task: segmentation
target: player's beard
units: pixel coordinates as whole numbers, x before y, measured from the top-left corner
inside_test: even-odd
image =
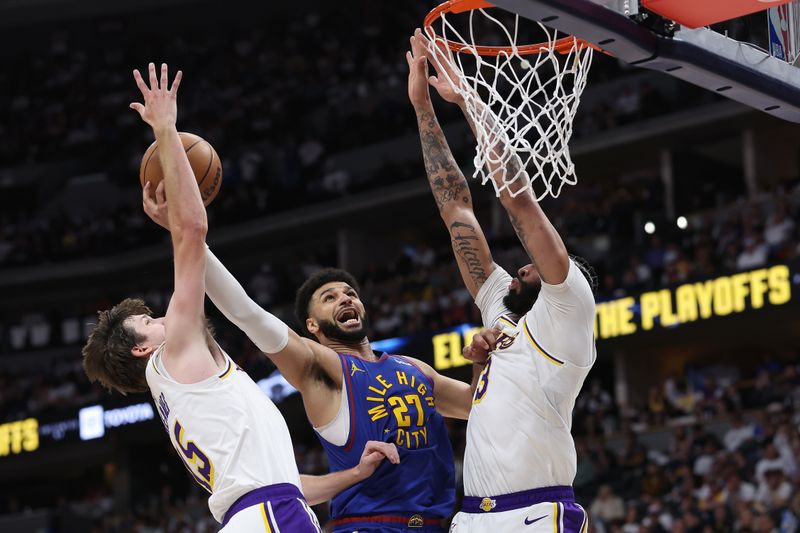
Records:
[[[367,335],[368,323],[365,315],[361,320],[361,327],[354,330],[344,330],[338,326],[338,324],[333,321],[322,319],[318,321],[321,332],[329,339],[347,343],[361,342]]]
[[[519,291],[509,290],[508,294],[503,299],[504,304],[514,315],[521,316],[527,313],[532,307],[538,297],[541,287],[539,284],[526,283],[517,277],[520,286]]]

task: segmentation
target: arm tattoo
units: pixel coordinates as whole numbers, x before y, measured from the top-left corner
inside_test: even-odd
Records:
[[[440,126],[432,112],[422,111],[417,114],[418,123],[426,172],[439,211],[451,202],[458,202],[466,206],[471,206],[471,196],[466,180],[457,165],[453,157]]]
[[[527,235],[525,231],[519,218],[511,212],[509,210],[508,214],[512,225],[522,245],[530,259],[532,264],[536,266],[535,258],[529,249],[526,243]]]
[[[465,266],[473,282],[479,287],[485,282],[488,277],[481,258],[478,246],[481,240],[474,226],[462,222],[456,221],[451,224],[449,228],[452,240],[452,246],[455,254],[459,262]]]

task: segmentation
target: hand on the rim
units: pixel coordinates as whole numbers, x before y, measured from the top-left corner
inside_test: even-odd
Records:
[[[439,94],[444,100],[459,105],[463,104],[464,98],[455,89],[452,83],[459,83],[460,79],[453,64],[452,52],[441,38],[437,38],[432,42],[420,29],[416,29],[412,41],[412,48],[416,46],[434,67],[437,75],[428,77],[428,82]]]
[[[424,50],[424,46],[417,40],[415,35],[410,38],[411,50],[406,53],[406,57],[409,68],[408,89],[409,98],[412,104],[416,108],[430,106],[431,104],[428,82],[428,69],[427,60]]]

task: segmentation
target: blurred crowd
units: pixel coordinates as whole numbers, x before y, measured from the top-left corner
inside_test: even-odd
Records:
[[[673,225],[648,236],[638,228],[631,215],[637,205],[646,205],[652,195],[654,178],[643,178],[615,194],[600,186],[587,183],[555,201],[545,201],[543,206],[573,253],[586,257],[597,273],[599,300],[792,260],[800,256],[800,228],[794,222],[800,215],[800,188],[781,188],[749,200],[738,199],[729,205],[688,215],[684,230]],[[357,275],[367,307],[374,339],[432,331],[479,319],[470,296],[462,284],[450,247],[407,243],[394,256],[371,259]],[[101,300],[76,301],[50,309],[16,309],[12,315],[0,316],[0,347],[4,353],[82,344],[91,329],[96,310],[109,306],[126,295],[110,294]],[[334,264],[335,252],[331,250],[297,253],[289,260],[261,264],[253,270],[235,273],[252,296],[261,305],[290,322],[293,291],[308,276],[323,267]],[[513,234],[491,235],[494,260],[512,271],[529,262]],[[140,294],[157,310],[162,309],[169,293],[168,281],[161,286],[142,287]]]
[[[146,219],[139,206],[135,176],[150,134],[126,105],[137,97],[128,72],[150,59],[167,58],[187,74],[180,96],[180,128],[202,134],[224,156],[224,189],[210,213],[212,228],[229,226],[309,203],[326,201],[405,180],[424,179],[418,154],[405,163],[382,163],[369,170],[355,170],[337,163],[336,155],[417,132],[406,94],[405,40],[424,15],[425,5],[395,10],[379,9],[374,2],[352,2],[360,21],[353,27],[351,10],[324,2],[267,29],[255,16],[217,25],[213,34],[171,10],[152,25],[144,12],[141,26],[115,17],[80,21],[71,29],[42,30],[18,41],[15,54],[0,59],[12,76],[0,77],[0,137],[0,172],[5,193],[0,198],[0,270],[131,251],[166,239],[163,231]],[[625,406],[614,401],[610,385],[590,378],[576,405],[574,420],[579,465],[574,488],[590,515],[592,528],[599,533],[800,531],[800,370],[796,354],[793,361],[765,361],[750,377],[715,369],[693,369],[651,386],[644,402]],[[800,257],[800,188],[791,182],[747,200],[735,194],[688,211],[681,227],[660,218],[652,235],[641,230],[651,213],[665,213],[663,186],[655,172],[592,182],[588,180],[543,207],[573,252],[586,257],[596,271],[600,300]],[[96,318],[96,312],[131,294],[118,293],[50,308],[24,308],[0,316],[0,354],[11,355],[58,354],[17,366],[0,361],[0,422],[32,416],[47,418],[108,397],[84,378],[78,353]],[[435,331],[481,320],[456,268],[451,249],[415,241],[356,272],[370,319],[371,340]],[[98,484],[73,501],[66,497],[57,507],[64,517],[87,520],[87,531],[186,532],[216,531],[218,526],[208,514],[205,495],[195,487],[178,496],[168,484],[123,516],[110,512],[114,505],[110,487]],[[672,92],[638,78],[626,84],[623,69],[611,59],[598,58],[592,83],[614,78],[619,89],[587,100],[575,123],[575,137],[587,137],[716,98],[707,92],[684,87]],[[324,249],[234,272],[258,303],[290,323],[293,291],[310,274],[334,263],[335,252]],[[114,189],[107,206],[69,210],[44,200],[61,195],[68,177],[98,175]],[[211,311],[220,343],[255,380],[270,374],[275,367],[232,326]],[[512,271],[529,261],[511,232],[490,234],[494,260]],[[318,443],[296,442],[296,457],[302,473],[324,474],[328,468]],[[138,291],[159,315],[164,312],[171,288],[166,284]],[[464,445],[464,425],[450,425],[459,468]],[[453,143],[459,161],[469,161],[473,141],[462,138]],[[464,120],[451,109],[442,109],[442,123]],[[1,512],[25,512],[12,500]],[[324,522],[328,510],[316,508]]]
[[[576,412],[577,425],[578,468],[575,485],[579,498],[585,501],[596,531],[633,533],[656,532],[794,532],[800,530],[800,389],[800,362],[795,351],[794,360],[781,363],[771,360],[760,366],[754,378],[724,384],[708,379],[695,386],[684,380],[672,380],[652,389],[646,404],[639,409],[616,409],[607,392],[595,387],[583,393]],[[626,428],[615,450],[609,449],[601,427],[610,419]],[[644,443],[648,427],[666,424],[669,430]]]
[[[733,367],[727,378],[713,379],[712,374],[723,375],[718,368],[695,369],[654,386],[645,404],[638,406],[618,406],[610,392],[591,377],[577,401],[573,428],[578,456],[577,474],[574,484],[577,498],[590,515],[590,530],[599,533],[773,533],[800,532],[800,348],[789,361],[765,357],[752,376],[737,376]],[[58,507],[61,511],[95,526],[87,531],[152,533],[216,531],[216,524],[206,510],[205,493],[190,483],[188,491],[177,494],[168,484],[158,493],[141,496],[129,515],[112,513],[113,503],[109,486],[97,485],[73,502],[66,497]],[[319,443],[295,441],[296,459],[301,473],[324,474],[329,469]],[[448,423],[456,457],[458,494],[463,494],[461,483],[465,428],[462,422]],[[324,525],[328,518],[328,507],[324,504],[314,508]],[[3,510],[21,512],[20,507]]]
[[[222,156],[225,172],[223,190],[211,213],[215,228],[290,208],[419,177],[422,167],[418,154],[406,165],[383,163],[369,170],[348,168],[336,162],[338,154],[416,132],[416,124],[406,94],[407,67],[404,58],[408,35],[424,16],[424,4],[393,11],[355,1],[360,23],[348,31],[350,12],[339,5],[320,4],[310,11],[288,15],[286,23],[265,27],[253,18],[241,17],[208,33],[167,9],[156,23],[141,15],[143,24],[109,17],[94,21],[77,21],[72,28],[9,35],[18,53],[0,59],[15,76],[0,78],[0,97],[10,104],[0,108],[0,174],[4,175],[5,192],[0,201],[0,269],[110,254],[156,242],[161,234],[147,223],[139,209],[135,187],[140,158],[152,135],[126,105],[138,97],[129,73],[132,66],[143,68],[148,59],[167,58],[187,73],[180,95],[180,128],[207,138]],[[633,76],[626,82],[628,72],[608,57],[596,59],[592,79],[598,85],[609,78],[622,87],[592,98],[590,88],[575,127],[575,137],[587,136],[714,99],[709,93],[680,85],[667,89]],[[99,178],[110,192],[89,209],[68,208],[56,202],[69,178]],[[452,106],[439,106],[442,123],[464,121]],[[467,155],[472,147],[460,141],[453,144]]]

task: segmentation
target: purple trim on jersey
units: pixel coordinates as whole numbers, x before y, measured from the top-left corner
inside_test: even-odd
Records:
[[[585,510],[578,504],[574,502],[564,502],[561,504],[563,507],[563,533],[585,533],[588,529],[588,516]]]
[[[530,339],[541,352],[559,364],[564,364],[564,361],[557,358],[552,355],[547,351],[538,343],[528,327],[527,321],[523,320],[522,321],[525,329]]]
[[[218,377],[222,379],[226,378],[232,370],[232,362],[230,358],[228,358],[228,363],[225,371],[221,373]]]
[[[467,513],[481,514],[488,513],[495,513],[528,507],[536,504],[548,502],[574,502],[574,493],[571,486],[553,486],[497,496],[483,497],[472,497],[464,496],[461,511]]]
[[[343,370],[344,379],[346,379],[348,400],[350,415],[350,425],[348,438],[343,448],[345,452],[349,452],[351,449],[354,443],[356,432],[356,414],[352,383],[350,373],[347,364],[347,360],[342,353],[338,353]]]
[[[281,483],[255,489],[249,492],[240,497],[229,507],[224,516],[222,526],[224,527],[236,513],[254,505],[258,505],[267,501],[274,502],[278,500],[290,500],[295,501],[299,499],[304,501],[304,497],[299,488],[293,484],[285,483]],[[285,521],[280,520],[276,517],[280,527],[282,527]],[[303,511],[307,523],[309,517],[307,513]]]
[[[404,356],[396,355],[392,356],[395,357],[415,367],[419,371],[429,384],[431,388],[431,393],[433,396],[434,384],[432,379],[413,361]]]

